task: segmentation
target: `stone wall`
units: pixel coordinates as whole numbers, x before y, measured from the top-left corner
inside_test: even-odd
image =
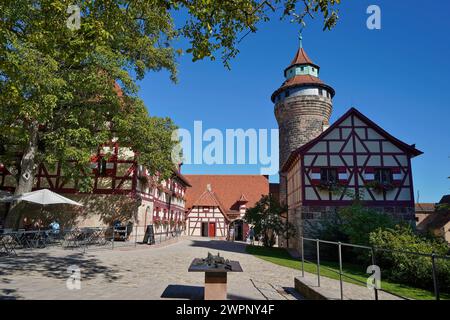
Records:
[[[324,125],[328,125],[332,110],[332,99],[322,96],[310,95],[308,96],[297,96],[289,97],[275,105],[275,115],[278,123],[279,131],[279,163],[281,169],[291,153],[306,143],[315,138],[323,132]],[[285,176],[280,175],[280,201],[284,203],[287,193],[287,188]]]
[[[282,167],[292,152],[298,148],[316,137],[323,132],[324,125],[328,125],[332,110],[332,100],[323,96],[296,96],[288,98],[275,105],[275,114],[279,128],[279,147],[280,167]]]

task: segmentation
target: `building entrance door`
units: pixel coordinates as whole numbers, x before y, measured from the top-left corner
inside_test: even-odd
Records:
[[[202,222],[201,229],[201,236],[204,237],[208,237],[208,223],[206,222]]]
[[[234,229],[235,236],[235,240],[238,241],[244,241],[244,237],[243,222],[242,220],[238,220],[234,222],[234,226],[235,230]]]
[[[216,235],[216,225],[213,221],[212,224],[210,221],[209,226],[209,237],[215,237]]]

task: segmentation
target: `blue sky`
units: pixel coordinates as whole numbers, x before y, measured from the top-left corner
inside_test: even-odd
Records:
[[[438,202],[442,195],[450,192],[450,151],[450,59],[450,43],[448,33],[450,29],[450,2],[446,0],[436,0],[425,3],[418,0],[399,1],[385,0],[351,0],[340,6],[340,21],[333,31],[322,32],[321,21],[309,21],[303,36],[303,46],[312,60],[321,66],[320,78],[336,90],[331,123],[353,106],[358,109],[394,136],[410,144],[414,143],[424,154],[413,160],[415,192],[420,194],[419,202]],[[239,45],[240,54],[231,63],[231,71],[225,69],[219,59],[213,62],[207,60],[193,63],[189,54],[179,58],[179,83],[173,84],[166,72],[150,73],[140,83],[140,94],[152,115],[171,117],[180,127],[192,130],[195,120],[202,120],[204,129],[215,128],[221,130],[238,128],[273,129],[278,128],[269,95],[283,83],[283,71],[293,57],[298,47],[298,26],[274,18],[270,23],[261,24],[257,33],[249,35]],[[259,165],[184,165],[183,174],[259,174]],[[366,28],[366,8],[372,4],[380,5],[382,21],[381,30],[370,30]],[[270,181],[278,181],[278,177],[272,176]],[[174,45],[184,47],[182,41]]]

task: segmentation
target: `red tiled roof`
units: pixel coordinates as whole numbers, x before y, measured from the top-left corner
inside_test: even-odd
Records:
[[[435,210],[435,203],[416,203],[415,206],[415,211],[418,212],[434,212]]]
[[[241,198],[240,196],[239,202],[248,202],[248,201],[245,195],[243,194],[241,194]]]
[[[282,88],[301,84],[301,85],[306,84],[323,84],[325,83],[318,78],[310,75],[297,75],[287,80],[283,83]]]
[[[309,75],[297,75],[287,80],[283,83],[281,87],[274,92],[271,97],[272,101],[274,101],[275,96],[282,91],[288,88],[293,87],[301,86],[314,85],[318,85],[325,88],[329,90],[333,97],[335,93],[334,89],[327,85],[317,77],[316,77]]]
[[[300,48],[296,53],[296,54],[290,65],[291,66],[299,64],[310,64],[315,65],[312,61],[308,56],[303,48]]]
[[[174,171],[174,175],[186,186],[189,187],[191,186],[189,182],[186,178],[185,176],[175,169]]]
[[[198,201],[204,194],[208,184],[211,186],[211,190],[213,195],[227,213],[228,212],[239,210],[239,202],[243,193],[248,201],[246,205],[250,207],[260,200],[261,196],[269,194],[269,182],[267,176],[257,175],[185,175],[192,187],[186,190],[186,208],[187,210],[191,209],[193,205],[197,205]],[[211,202],[207,202],[205,198],[204,203],[213,203]]]
[[[116,81],[114,84],[114,90],[117,94],[119,97],[123,97],[123,93],[122,89],[118,83]]]
[[[201,196],[196,200],[194,201],[193,206],[204,206],[219,207],[223,212],[227,211],[225,209],[220,202],[217,197],[213,192],[209,190],[205,190]]]

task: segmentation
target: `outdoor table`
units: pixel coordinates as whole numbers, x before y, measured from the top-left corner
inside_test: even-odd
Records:
[[[220,265],[217,267],[201,264],[203,259],[196,258],[192,262],[187,272],[205,272],[204,300],[227,300],[227,272],[244,272],[240,265],[238,261],[230,261],[225,265]]]

